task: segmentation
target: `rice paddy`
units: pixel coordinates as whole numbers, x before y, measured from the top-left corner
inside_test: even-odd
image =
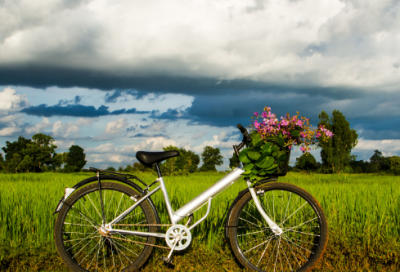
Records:
[[[330,240],[324,267],[329,270],[331,266],[335,269],[344,255],[343,265],[348,265],[353,256],[367,256],[366,266],[362,264],[364,260],[358,260],[358,264],[365,268],[372,265],[381,265],[390,271],[390,267],[398,268],[400,227],[400,176],[382,176],[365,174],[343,175],[322,175],[316,174],[308,175],[289,173],[286,177],[280,178],[279,181],[295,184],[311,193],[319,201],[327,216],[330,230]],[[62,174],[53,173],[33,174],[0,174],[0,244],[2,248],[18,248],[22,245],[35,248],[46,247],[49,251],[54,253],[53,229],[56,216],[52,214],[66,187],[71,187],[83,179],[93,176],[93,173]],[[194,238],[194,246],[198,246],[208,252],[215,252],[224,245],[223,225],[226,213],[231,203],[238,193],[246,187],[243,179],[239,181],[213,199],[210,215],[205,221],[195,228],[192,234]],[[207,174],[192,174],[194,175],[165,177],[167,187],[173,208],[177,209],[189,201],[225,175],[223,173]],[[160,190],[152,198],[157,207],[162,223],[169,223],[166,211]],[[137,173],[147,183],[154,181],[155,177],[147,173]],[[203,207],[195,216],[195,220],[204,215],[207,207]],[[8,257],[1,253],[1,261]],[[377,267],[371,267],[372,271]]]

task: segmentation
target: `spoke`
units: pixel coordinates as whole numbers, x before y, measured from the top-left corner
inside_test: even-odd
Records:
[[[70,210],[71,209],[76,212],[80,215],[87,221],[93,225],[95,226],[98,225],[97,222],[88,216],[87,216],[77,209],[72,206],[70,206]],[[69,215],[74,216],[69,213],[68,212],[67,216]],[[83,207],[86,209],[84,205]],[[88,214],[90,213],[86,210],[88,213]],[[78,216],[77,218],[79,218]]]
[[[114,241],[114,243],[124,248],[137,256],[139,256],[138,254],[132,251],[120,243],[116,241]],[[127,259],[130,263],[134,263],[123,253],[120,249],[121,252]]]
[[[242,254],[245,254],[251,250],[252,250],[259,247],[260,246],[266,243],[269,243],[274,237],[274,235],[270,235],[272,236],[267,237],[267,239],[270,238],[270,239],[259,244],[249,249],[245,252]]]
[[[293,230],[288,230],[283,233],[289,232],[293,232],[300,233],[307,235],[315,236],[320,237],[320,235],[309,233],[302,232]]]
[[[115,212],[114,217],[115,219],[116,215],[119,210],[120,205],[123,197],[123,194],[121,194],[121,197],[116,211]]]
[[[287,245],[288,245],[291,252],[299,266],[300,269],[301,265],[299,261],[298,260],[298,259],[294,253],[292,247],[286,240],[285,238],[284,240]]]
[[[279,254],[279,251],[281,239],[279,239],[278,247],[276,257],[274,268],[274,272],[276,271],[276,265]]]
[[[241,236],[245,236],[258,233],[263,232],[265,231],[263,230],[255,232],[252,233],[248,233],[239,235],[236,236],[240,237]]]
[[[291,271],[293,271],[293,269],[290,263],[285,251],[283,246],[281,247],[286,260],[287,260],[287,262],[289,266]]]
[[[96,253],[88,266],[88,268],[89,268],[96,257]],[[99,241],[98,245],[99,243],[100,245],[101,238],[100,236]]]
[[[283,222],[287,221],[286,220],[286,216],[289,209],[290,202],[291,200],[292,192],[290,192],[289,197],[288,206],[287,204],[286,210],[284,215],[284,219]]]
[[[75,216],[70,213],[68,213],[67,216],[74,217],[74,218],[83,219],[87,221],[87,222],[91,224],[92,227],[96,228],[98,227],[91,222],[85,218]]]
[[[91,239],[87,244],[78,251],[75,255],[71,257],[72,259],[79,253],[91,242],[93,241]],[[92,238],[100,237],[101,236],[96,236]],[[80,243],[79,241],[78,245]]]
[[[240,217],[238,218],[246,222],[256,226],[256,227],[260,227],[261,226],[257,225],[256,224],[249,221]]]
[[[85,240],[88,239],[99,237],[100,236],[90,237],[94,234],[98,232],[96,231],[94,232],[87,237],[85,239],[78,243],[67,249],[66,251],[68,251]]]
[[[271,252],[272,252],[270,255],[270,256],[266,265],[267,268],[269,263],[270,262],[273,255],[274,250],[277,244],[278,243],[275,243],[274,247]]]
[[[251,241],[247,242],[239,243],[239,245],[243,245],[256,242],[262,240],[264,240],[266,238],[264,237]]]
[[[85,258],[82,259],[78,265],[80,265],[89,255],[90,257],[90,253],[96,248],[97,244],[97,242],[90,251],[85,257]]]
[[[298,248],[301,248],[308,252],[312,254],[314,254],[314,253],[303,247],[293,242],[289,239],[286,239],[283,235],[282,237],[290,243],[292,243],[295,247],[303,256],[307,261],[309,261]]]
[[[262,224],[260,225],[266,225],[262,223],[264,222],[262,222],[256,218],[251,214],[244,209],[243,210],[243,211],[250,215],[250,216],[260,223]],[[256,211],[258,211],[257,208]]]
[[[259,264],[266,251],[266,250],[268,247],[270,243],[271,240],[272,242],[272,239],[270,239],[270,240],[266,246],[256,266],[257,268]]]
[[[109,203],[108,207],[106,211],[106,218],[108,214],[108,212],[110,207],[114,196],[115,190],[113,190],[113,193]]]
[[[289,238],[292,240],[294,240],[309,244],[316,246],[320,246],[319,245],[308,241],[305,241],[291,237]]]
[[[92,205],[96,211],[97,213],[100,217],[102,220],[102,217],[100,213],[99,212],[91,199],[89,194],[87,194],[88,197]]]
[[[307,201],[293,213],[287,218],[285,218],[287,219],[280,224],[282,225],[291,217],[300,210],[303,206],[307,204],[308,202]]]
[[[309,220],[301,224],[294,227],[289,228],[291,229],[289,229],[285,231],[290,231],[303,225],[315,220],[316,219],[318,219],[318,217],[316,217],[314,218]]]

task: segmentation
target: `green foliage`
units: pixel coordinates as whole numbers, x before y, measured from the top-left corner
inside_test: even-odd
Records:
[[[114,167],[110,166],[106,168],[107,171],[111,171],[115,172],[116,170]]]
[[[133,171],[133,167],[131,165],[127,165],[125,169],[122,171],[127,172],[132,172]]]
[[[319,115],[320,121],[318,125],[323,125],[329,130],[333,132],[334,136],[332,139],[327,139],[327,141],[320,141],[320,145],[322,148],[321,153],[322,165],[323,171],[327,172],[336,173],[340,173],[350,161],[350,157],[351,151],[356,145],[358,136],[355,130],[350,128],[350,123],[346,121],[345,117],[342,113],[335,109],[332,114],[332,118],[329,118],[329,115],[323,110]]]
[[[12,143],[8,141],[6,143],[6,147],[3,147],[2,150],[4,151],[5,155],[5,159],[6,161],[10,161],[13,157],[14,153],[17,153],[21,155],[23,150],[27,148],[27,144],[31,143],[32,142],[30,139],[26,139],[22,136],[20,136],[17,141],[12,142]]]
[[[218,148],[214,148],[210,146],[206,146],[203,151],[202,155],[201,156],[203,163],[199,170],[200,172],[213,171],[217,171],[216,166],[219,166],[223,164],[223,157],[220,153],[220,149]]]
[[[87,161],[85,160],[86,156],[83,149],[80,146],[76,145],[72,145],[69,149],[68,156],[66,162],[66,169],[76,172],[80,171],[85,165]]]
[[[312,154],[308,153],[304,153],[306,154],[302,154],[299,158],[296,158],[296,161],[295,168],[309,172],[310,171],[314,171],[318,168],[318,164],[315,158]]]
[[[281,171],[285,167],[287,155],[289,151],[285,146],[285,141],[281,133],[279,136],[273,137],[268,137],[268,142],[265,142],[257,132],[253,131],[250,136],[252,140],[248,148],[243,149],[239,154],[239,160],[243,162],[245,171],[242,175],[247,178],[253,179],[259,176],[264,176],[273,174]]]
[[[168,146],[163,148],[164,151],[169,151],[174,150],[179,151],[180,155],[179,156],[170,158],[161,163],[161,170],[163,175],[186,175],[198,171],[198,165],[200,161],[200,157],[192,151],[183,148],[179,148],[174,146]]]
[[[400,172],[400,157],[398,156],[391,156],[389,162],[390,160],[390,170],[394,171],[393,172],[393,174],[399,174]]]
[[[229,158],[229,166],[231,169],[239,167],[240,163],[240,162],[239,158],[235,152],[234,152],[231,158]]]

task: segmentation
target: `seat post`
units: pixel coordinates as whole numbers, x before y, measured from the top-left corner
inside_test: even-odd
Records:
[[[163,177],[162,176],[159,165],[157,162],[156,164],[154,164],[155,167],[159,178]]]

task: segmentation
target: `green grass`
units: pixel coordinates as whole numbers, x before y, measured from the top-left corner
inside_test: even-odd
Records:
[[[306,175],[290,173],[279,181],[295,184],[310,192],[320,203],[327,216],[330,229],[330,240],[327,253],[322,264],[324,269],[333,271],[342,265],[345,266],[351,263],[365,270],[373,266],[372,271],[381,265],[385,269],[392,267],[398,268],[399,263],[400,211],[400,177],[365,174],[345,175]],[[52,254],[56,254],[53,239],[53,228],[56,215],[52,215],[65,187],[71,187],[78,182],[93,175],[92,173],[64,174],[47,173],[41,174],[0,174],[0,246],[8,249],[0,254],[0,269],[7,267],[4,260],[18,253],[18,248],[45,248]],[[196,246],[202,247],[202,252],[218,252],[223,244],[223,225],[226,212],[232,200],[236,197],[238,192],[246,187],[244,181],[241,180],[213,199],[210,217],[193,230]],[[164,177],[173,208],[179,208],[223,176],[223,174],[196,174],[188,176]],[[161,192],[157,192],[153,198],[161,217],[162,223],[168,223],[165,206],[162,202]],[[147,184],[155,180],[153,174],[138,174]],[[198,220],[205,212],[205,206],[194,217]]]

